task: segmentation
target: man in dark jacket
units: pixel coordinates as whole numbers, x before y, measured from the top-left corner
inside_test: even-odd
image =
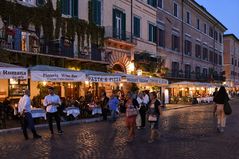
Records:
[[[102,92],[101,97],[101,106],[102,110],[103,120],[107,120],[108,110],[109,110],[108,107],[109,98],[106,96],[106,92]]]

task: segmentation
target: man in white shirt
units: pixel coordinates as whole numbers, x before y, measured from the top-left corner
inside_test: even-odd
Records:
[[[61,101],[59,97],[59,96],[54,93],[54,89],[53,87],[49,87],[48,89],[49,95],[45,96],[43,104],[46,108],[47,113],[47,117],[50,131],[51,131],[51,134],[54,134],[53,127],[53,123],[52,118],[54,117],[56,121],[58,132],[58,134],[62,134],[64,132],[61,129],[60,121],[60,117],[57,111],[57,106],[58,108],[61,104]]]
[[[29,90],[25,90],[24,95],[19,101],[18,106],[18,111],[20,114],[21,121],[23,133],[26,140],[28,139],[27,128],[30,128],[33,134],[33,138],[36,139],[41,138],[41,136],[37,134],[35,128],[34,123],[31,112],[31,101],[29,95],[30,97],[30,92]]]

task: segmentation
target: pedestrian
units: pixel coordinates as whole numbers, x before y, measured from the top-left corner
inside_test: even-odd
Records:
[[[137,107],[138,106],[133,103],[135,103],[133,97],[134,96],[130,93],[128,93],[126,99],[127,99],[126,106],[126,126],[128,130],[128,136],[127,140],[128,142],[132,142],[135,136],[136,121],[136,117],[138,113]]]
[[[213,112],[214,116],[218,115],[216,114],[217,110],[217,107],[215,102],[215,98],[218,92],[218,88],[215,88],[215,92],[214,90],[213,95],[214,109]]]
[[[109,108],[111,112],[111,121],[116,121],[116,111],[118,110],[119,100],[117,97],[116,91],[115,93],[114,91],[109,101]]]
[[[41,136],[37,134],[35,128],[34,123],[31,112],[31,108],[30,91],[25,89],[24,96],[20,98],[18,105],[18,112],[20,113],[21,127],[22,125],[23,134],[26,140],[28,140],[27,128],[28,128],[32,131],[33,137],[34,139],[38,139],[42,137]]]
[[[61,105],[61,101],[59,97],[59,96],[54,93],[54,89],[53,87],[49,87],[48,89],[49,95],[45,96],[44,101],[43,103],[46,108],[48,124],[49,124],[49,128],[51,132],[52,136],[54,134],[53,127],[53,118],[54,116],[57,125],[58,133],[58,134],[62,134],[63,132],[61,128],[60,121],[60,117],[58,113],[57,108],[58,107]]]
[[[224,131],[226,124],[226,116],[224,110],[224,104],[226,104],[229,100],[229,99],[228,95],[224,86],[221,86],[218,92],[215,97],[214,102],[216,103],[217,117],[217,131],[220,133],[224,132]]]
[[[157,99],[157,95],[156,92],[151,92],[150,95],[150,99],[151,101],[149,105],[148,115],[148,119],[150,126],[150,140],[149,138],[148,143],[153,143],[156,138],[159,138],[159,118],[162,113],[161,108],[161,102]]]
[[[143,93],[143,98],[142,102],[140,106],[140,110],[139,110],[141,118],[141,128],[145,128],[146,118],[146,114],[149,102],[149,97],[147,93],[146,92],[145,90]]]
[[[102,112],[103,120],[107,120],[108,110],[109,110],[108,107],[109,99],[106,95],[106,92],[102,92],[101,97],[101,101],[100,106],[101,104]]]

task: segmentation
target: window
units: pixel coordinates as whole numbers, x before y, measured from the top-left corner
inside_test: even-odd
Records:
[[[165,31],[159,28],[158,29],[158,46],[165,47]]]
[[[140,36],[140,26],[141,22],[140,24],[140,18],[136,17],[134,17],[134,36],[139,38]]]
[[[238,60],[238,68],[239,66],[239,58]]]
[[[207,25],[208,24],[204,23],[204,33],[207,34]]]
[[[234,59],[232,57],[231,64],[234,65]]]
[[[159,8],[163,8],[163,0],[158,0],[158,6]]]
[[[208,75],[208,69],[207,68],[203,68],[203,77],[207,77]]]
[[[221,55],[218,55],[218,58],[219,58],[219,65],[222,65],[222,56]],[[239,62],[239,61],[238,61]],[[238,63],[239,64],[239,63]]]
[[[156,8],[157,6],[157,0],[149,0],[147,1],[150,6],[151,4],[151,6]]]
[[[101,0],[91,0],[90,2],[89,0],[89,5],[91,5],[91,10],[88,10],[92,12],[93,13],[89,14],[89,18],[92,18],[88,20],[98,25],[101,25]]]
[[[178,77],[179,75],[179,63],[177,62],[172,62],[172,76],[174,77]]]
[[[36,3],[38,6],[41,6],[45,4],[45,0],[37,0]]]
[[[197,44],[195,46],[195,54],[196,58],[202,59],[201,58],[201,46]]]
[[[173,34],[172,37],[172,50],[174,51],[178,51],[179,53],[180,49],[180,45],[179,47],[180,42],[179,39],[180,41],[179,37]]]
[[[209,36],[213,38],[213,33],[214,35],[213,28],[212,27],[209,27]]]
[[[198,79],[200,78],[201,70],[199,66],[196,66],[195,71],[197,80]]]
[[[217,42],[218,40],[218,32],[216,31],[214,31],[214,38]]]
[[[203,48],[203,60],[209,61],[208,60],[208,49],[207,48]]]
[[[188,64],[186,64],[185,67],[185,78],[190,78],[191,76],[191,66]]]
[[[174,12],[173,13],[175,17],[178,17],[178,6],[175,2],[174,5]]]
[[[218,64],[218,56],[215,52],[214,55],[214,64]]]
[[[222,43],[222,34],[219,34],[219,43]]]
[[[235,64],[236,67],[237,65],[237,61],[236,59],[234,64]]]
[[[62,9],[62,14],[67,15],[71,15],[73,17],[78,17],[78,0],[63,0],[61,1]]]
[[[187,55],[191,56],[191,51],[192,53],[191,49],[192,51],[192,45],[191,41],[187,40],[186,39],[184,44],[185,44],[184,48],[185,47],[184,51],[185,55]]]
[[[214,62],[213,55],[214,55],[213,51],[210,51],[209,56],[209,61],[213,63]]]
[[[186,15],[186,21],[189,25],[191,22],[191,16],[189,12],[187,12]]]
[[[124,13],[121,11],[117,9],[113,9],[113,37],[116,38],[123,40],[127,39],[126,38],[126,17],[125,13]]]
[[[154,25],[150,24],[148,24],[148,39],[150,42],[154,42],[155,44],[156,40],[156,27]]]
[[[200,21],[201,20],[197,19],[197,29],[200,30]]]

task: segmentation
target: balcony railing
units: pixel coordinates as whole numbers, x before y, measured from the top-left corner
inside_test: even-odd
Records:
[[[131,32],[127,32],[127,31],[120,29],[114,28],[111,26],[106,26],[105,29],[105,38],[113,38],[125,41],[131,43],[136,44],[136,41],[132,35]]]
[[[188,73],[177,71],[173,71],[175,72],[168,72],[165,76],[165,78],[172,79],[184,80],[201,81],[223,81],[224,79],[224,77],[220,75],[211,75],[199,73]]]

